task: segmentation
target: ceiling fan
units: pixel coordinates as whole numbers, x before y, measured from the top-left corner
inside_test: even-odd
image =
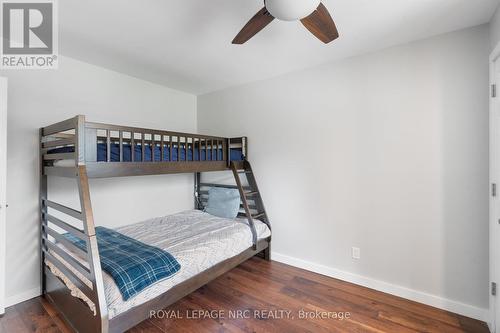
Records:
[[[237,35],[232,42],[234,44],[243,44],[264,28],[276,18],[280,20],[291,21],[300,20],[305,27],[316,37],[326,44],[338,38],[339,34],[335,24],[327,9],[320,0],[264,0],[264,7],[253,17],[250,20]]]

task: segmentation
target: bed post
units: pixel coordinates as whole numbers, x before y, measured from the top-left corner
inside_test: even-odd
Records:
[[[77,166],[85,165],[85,142],[86,142],[85,116],[79,114],[76,118],[75,139],[75,152],[76,154],[75,158]]]
[[[242,154],[245,160],[248,160],[248,150],[247,137],[245,136],[241,138],[242,142]]]
[[[271,261],[271,243],[270,240],[268,246],[263,252],[263,258],[267,261]]]
[[[78,177],[77,177],[84,231],[87,236],[86,242],[89,267],[94,279],[95,294],[97,295],[96,314],[97,318],[100,318],[101,324],[101,333],[107,333],[109,328],[108,313],[107,305],[105,297],[103,277],[98,249],[92,208],[91,204],[89,184],[85,162],[85,144],[86,140],[85,123],[85,116],[79,115],[77,118],[77,124],[75,134],[76,139],[75,144],[76,161]]]
[[[78,185],[80,197],[81,209],[84,221],[83,222],[85,234],[88,236],[87,241],[88,257],[87,259],[90,266],[90,269],[94,277],[94,281],[95,291],[97,298],[96,310],[97,310],[96,316],[101,320],[101,333],[107,333],[109,326],[107,304],[105,298],[104,285],[98,248],[90,197],[89,184],[85,165],[78,165]]]
[[[227,147],[226,145],[227,153],[226,152],[227,159],[227,167],[230,168],[231,162],[231,139],[229,138],[227,138]]]
[[[194,208],[198,210],[200,210],[204,207],[201,206],[199,197],[200,195],[200,190],[201,174],[200,172],[196,172],[195,174],[194,172]]]
[[[40,210],[39,214],[40,222],[39,230],[40,236],[39,252],[40,260],[40,291],[43,296],[46,290],[46,280],[44,272],[45,253],[46,247],[44,239],[46,238],[45,230],[44,226],[47,226],[47,207],[45,201],[47,198],[47,176],[44,172],[44,164],[42,146],[43,130],[44,129],[40,128],[39,133],[40,157],[39,155],[40,160],[39,167],[40,167],[39,174],[39,200]]]

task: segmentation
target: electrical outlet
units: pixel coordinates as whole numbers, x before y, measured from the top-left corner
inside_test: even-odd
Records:
[[[354,247],[352,247],[352,258],[355,259],[360,259],[360,248]]]

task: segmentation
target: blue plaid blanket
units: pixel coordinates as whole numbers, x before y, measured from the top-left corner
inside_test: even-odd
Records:
[[[111,275],[118,287],[125,301],[134,296],[149,286],[161,280],[172,276],[180,270],[180,265],[177,261],[170,253],[155,247],[148,245],[107,228],[101,227],[96,227],[96,233],[99,252],[102,269]],[[86,242],[69,234],[65,234],[66,238],[86,252]]]

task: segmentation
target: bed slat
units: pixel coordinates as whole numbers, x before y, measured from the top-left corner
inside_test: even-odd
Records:
[[[177,161],[181,161],[181,137],[178,136],[177,139],[177,146],[178,152],[177,157]]]
[[[151,135],[151,142],[150,146],[151,150],[151,156],[150,161],[154,162],[155,160],[155,150],[156,146],[155,139],[155,135],[153,132]]]
[[[191,145],[192,153],[192,161],[195,161],[195,139],[193,136],[191,139],[192,143]]]
[[[73,217],[79,220],[83,221],[83,216],[81,212],[63,205],[57,203],[49,200],[44,199],[44,201],[48,207],[52,208],[60,212],[64,213]]]
[[[56,140],[48,141],[42,143],[42,147],[45,148],[51,148],[60,146],[73,145],[74,145],[75,141],[74,137],[70,138]]]
[[[123,132],[121,131],[119,131],[119,151],[120,155],[119,158],[120,162],[123,162]]]
[[[75,159],[75,153],[73,152],[69,153],[63,153],[45,154],[43,156],[45,161],[46,160],[58,160],[71,159]]]
[[[111,145],[110,130],[107,130],[106,133],[106,158],[107,162],[110,162],[111,160]]]
[[[208,161],[208,140],[204,140],[204,144],[205,156],[205,161]]]
[[[92,289],[88,287],[86,283],[79,279],[80,278],[64,265],[61,261],[56,258],[48,251],[44,249],[44,253],[47,259],[63,273],[75,286],[79,289],[90,299],[95,303],[96,298],[95,293]]]
[[[54,223],[54,224],[82,240],[86,241],[87,240],[87,236],[85,234],[82,230],[75,227],[49,214],[46,214],[46,217],[49,222]]]
[[[212,145],[211,156],[213,160],[218,160],[218,140],[212,140],[211,143]],[[215,158],[214,156],[215,153]]]
[[[201,161],[202,159],[201,145],[202,139],[200,138],[198,138],[198,158],[199,156],[198,160]]]
[[[219,184],[211,183],[200,183],[200,187],[218,187],[234,189],[238,189],[238,187],[234,185]],[[243,189],[248,190],[251,188],[248,186],[243,186]]]
[[[141,133],[141,161],[144,162],[145,160],[145,134],[143,133]]]
[[[131,132],[131,161],[134,162],[135,160],[135,137],[134,132]]]
[[[164,158],[164,137],[163,135],[159,135],[161,136],[160,145],[160,161],[163,162]]]
[[[73,129],[75,129],[77,125],[76,117],[71,118],[52,125],[44,127],[42,130],[42,136],[48,136],[57,133],[67,131]]]
[[[45,244],[48,246],[49,250],[53,251],[69,264],[87,279],[91,282],[93,278],[92,274],[89,269],[61,248],[51,241],[48,238],[44,237]]]
[[[67,248],[78,255],[83,258],[87,258],[87,252],[81,249],[68,240],[59,233],[56,231],[45,225],[41,226],[44,228],[45,232]]]
[[[44,167],[44,173],[45,175],[54,176],[64,177],[73,178],[77,177],[78,173],[78,172],[76,167]]]
[[[169,152],[169,161],[172,161],[172,136],[169,136],[168,146]]]

